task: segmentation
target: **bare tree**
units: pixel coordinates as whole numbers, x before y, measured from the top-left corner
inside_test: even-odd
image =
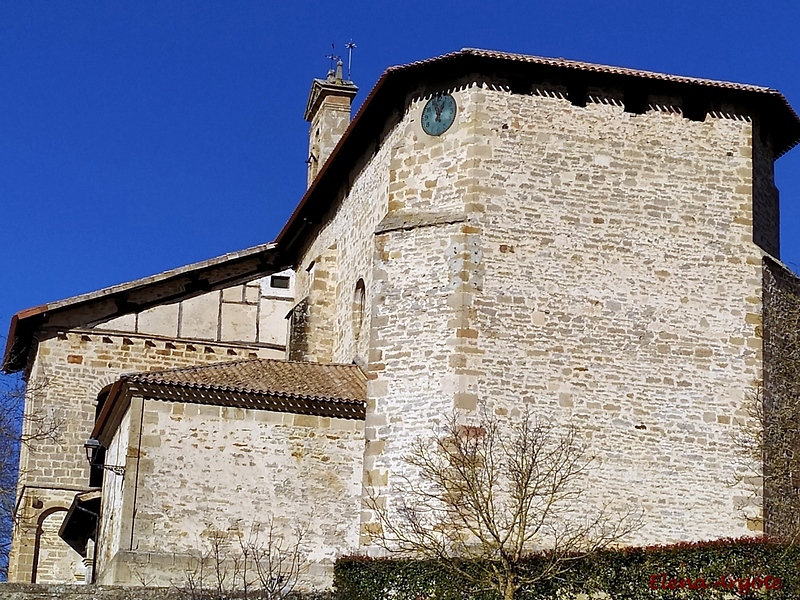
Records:
[[[429,439],[417,439],[405,460],[408,470],[399,474],[390,506],[373,495],[367,501],[380,523],[380,542],[395,555],[434,560],[476,591],[494,590],[506,600],[513,600],[521,588],[558,577],[572,561],[619,542],[640,526],[641,514],[634,510],[612,512],[607,505],[589,514],[582,482],[592,461],[573,426],[561,429],[549,422],[537,420],[527,408],[519,417],[502,421],[482,408],[473,425],[463,425],[454,413],[440,432]],[[536,568],[529,560],[537,553]]]
[[[291,594],[295,589],[299,579],[308,567],[307,554],[303,545],[308,532],[308,525],[295,525],[287,535],[271,516],[265,523],[253,525],[248,532],[244,532],[237,526],[224,531],[212,529],[205,549],[194,561],[186,575],[185,588],[190,600],[221,600],[227,598],[239,598],[243,600],[276,600]]]
[[[755,382],[747,395],[748,405],[745,416],[740,417],[735,435],[739,453],[741,474],[733,482],[750,485],[751,496],[749,504],[763,509],[764,532],[793,544],[800,541],[800,279],[781,265],[766,261],[762,335],[764,369],[763,380]]]
[[[16,493],[16,489],[18,462],[18,446],[17,439],[21,433],[21,415],[18,385],[12,378],[0,375],[0,381],[2,385],[0,392],[0,521],[1,525],[0,540],[0,580],[6,580],[8,567],[8,555],[10,550],[12,518]]]
[[[744,485],[749,491],[748,497],[741,502],[740,508],[744,516],[751,520],[763,518],[764,532],[793,544],[800,539],[800,454],[797,450],[797,442],[800,438],[800,408],[787,403],[773,403],[765,399],[762,382],[758,380],[747,393],[746,416],[741,416],[737,421],[734,435],[739,459],[738,468],[730,485]]]
[[[248,542],[252,563],[256,576],[256,581],[263,600],[273,600],[293,593],[299,577],[307,569],[306,555],[302,549],[302,543],[308,532],[308,526],[295,526],[293,537],[288,539],[279,533],[275,526],[274,519],[270,518],[262,538]]]
[[[17,376],[0,374],[0,521],[2,532],[0,536],[0,581],[6,580],[11,542],[11,528],[14,520],[19,464],[19,452],[22,445],[32,448],[40,441],[57,441],[62,427],[62,421],[55,416],[36,411],[25,411],[26,387],[21,378]],[[46,380],[28,382],[27,389],[28,396],[32,396],[40,392],[47,384]]]

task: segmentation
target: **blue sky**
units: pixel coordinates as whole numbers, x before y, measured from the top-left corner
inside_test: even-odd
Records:
[[[0,3],[0,295],[0,335],[5,335],[13,312],[272,240],[306,188],[307,125],[302,118],[311,78],[325,76],[332,41],[341,54],[345,42],[354,39],[353,78],[360,87],[357,106],[387,67],[471,46],[565,58],[769,86],[780,90],[800,109],[800,47],[796,35],[800,6],[795,0],[765,2],[677,0],[667,3],[632,1],[487,2],[377,1],[271,3],[266,1],[156,2],[26,0]],[[777,162],[777,182],[782,194],[783,260],[800,270],[800,147]]]

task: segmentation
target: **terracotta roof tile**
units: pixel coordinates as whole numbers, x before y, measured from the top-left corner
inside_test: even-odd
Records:
[[[253,359],[202,366],[134,374],[125,378],[129,383],[168,385],[201,390],[211,390],[225,392],[239,392],[311,400],[323,400],[337,402],[366,402],[366,378],[363,372],[357,365],[325,364],[267,359]]]
[[[136,395],[157,400],[222,406],[359,420],[365,420],[366,400],[366,375],[357,365],[324,364],[266,359],[252,359],[200,366],[131,374],[121,377],[113,386],[92,431],[91,437],[106,445],[110,443],[114,434],[130,404],[131,398]]]
[[[620,75],[628,75],[641,78],[705,86],[754,92],[781,94],[776,90],[761,86],[662,73],[607,65],[597,64],[560,58],[552,58],[490,50],[473,48],[463,48],[462,50],[431,58],[389,68],[388,71],[399,70],[418,65],[424,65],[467,55],[571,69],[590,72]]]

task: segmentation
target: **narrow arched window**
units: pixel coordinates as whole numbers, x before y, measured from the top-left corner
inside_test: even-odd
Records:
[[[358,340],[361,334],[362,327],[363,327],[365,307],[365,285],[363,279],[359,279],[356,284],[353,298],[352,313],[352,322],[354,338]]]

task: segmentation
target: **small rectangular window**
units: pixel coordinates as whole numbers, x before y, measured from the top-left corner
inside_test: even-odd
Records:
[[[270,285],[272,288],[285,289],[289,289],[290,277],[286,276],[276,276],[271,276]]]

